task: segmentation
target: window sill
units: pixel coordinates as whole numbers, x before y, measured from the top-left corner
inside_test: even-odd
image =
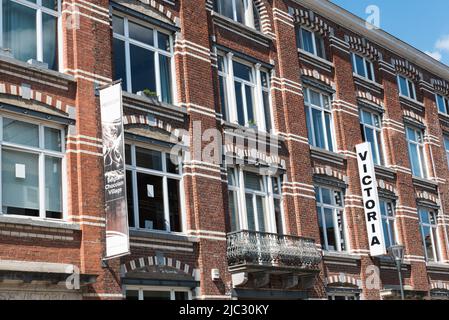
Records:
[[[384,88],[383,85],[380,84],[376,82],[363,77],[355,73],[353,73],[354,81],[356,85],[362,86],[369,89],[374,91],[375,93],[380,94]]]
[[[77,231],[81,229],[79,224],[69,222],[61,221],[50,220],[38,218],[25,217],[17,216],[11,216],[0,214],[0,223],[7,224],[11,224],[29,226],[47,228],[62,229],[69,230],[73,230]]]
[[[198,239],[195,238],[187,235],[183,233],[174,233],[163,231],[150,230],[142,229],[130,228],[129,230],[130,236],[135,237],[142,238],[146,238],[166,240],[182,242],[198,242]]]
[[[76,81],[73,76],[49,69],[41,68],[22,61],[16,59],[12,57],[5,56],[0,54],[0,65],[5,67],[16,74],[18,77],[22,77],[27,80],[37,81],[41,78],[45,78],[45,81],[49,81],[48,77],[49,78],[59,85],[62,83],[68,86],[69,83],[75,83]],[[23,75],[20,74],[23,73]]]
[[[327,72],[331,72],[334,68],[334,63],[315,55],[308,52],[300,48],[297,48],[300,58],[304,59],[306,62],[322,69]]]
[[[248,127],[240,125],[241,124],[233,123],[222,119],[221,123],[224,128],[225,126],[225,129],[230,129],[228,128],[240,130],[240,133],[243,133],[243,135],[254,138],[260,138],[267,139],[265,138],[281,141],[285,141],[285,138],[282,137],[276,133],[270,133],[266,131],[262,131],[257,129],[257,127],[251,128],[253,127]]]
[[[324,260],[361,260],[361,256],[356,254],[352,254],[348,252],[328,251],[323,250],[323,256]]]
[[[235,21],[229,18],[214,11],[212,11],[211,14],[213,22],[217,25],[228,30],[246,38],[268,47],[272,41],[271,37],[270,37],[263,33],[257,30]]]
[[[449,269],[449,265],[448,263],[440,262],[426,262],[426,265],[427,269],[437,270],[441,270],[448,271]]]
[[[423,111],[425,106],[424,105],[423,103],[416,100],[410,98],[406,96],[399,94],[399,96],[400,102],[419,112],[421,112]]]
[[[431,192],[437,193],[438,189],[438,183],[432,180],[426,179],[428,178],[423,178],[415,176],[412,176],[413,184],[414,186],[419,187]]]
[[[393,170],[382,165],[374,165],[377,178],[378,177],[380,177],[386,179],[394,180],[396,177],[396,172]]]
[[[318,148],[311,145],[310,146],[310,153],[311,157],[317,160],[325,161],[328,162],[342,166],[344,164],[345,159],[346,161],[346,157],[337,153],[323,149]]]

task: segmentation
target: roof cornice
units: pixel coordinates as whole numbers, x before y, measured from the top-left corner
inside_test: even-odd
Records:
[[[412,63],[438,76],[447,81],[449,80],[449,66],[446,65],[434,59],[423,52],[381,29],[374,29],[370,30],[365,27],[365,20],[362,19],[328,0],[292,0],[295,2],[321,15],[329,20],[365,37],[369,40],[407,60]]]

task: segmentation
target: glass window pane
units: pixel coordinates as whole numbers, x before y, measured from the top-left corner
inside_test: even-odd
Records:
[[[374,129],[371,129],[367,127],[365,127],[365,134],[366,142],[370,142],[371,144],[371,149],[373,156],[373,160],[375,164],[380,164],[377,154],[378,147],[376,142],[375,135],[376,133]]]
[[[181,232],[182,230],[181,212],[180,199],[180,188],[178,180],[171,179],[167,179],[168,189],[169,212],[170,220],[170,230],[176,232]]]
[[[409,143],[409,152],[410,160],[412,168],[412,172],[414,176],[422,177],[421,176],[421,171],[419,159],[418,150],[418,146],[414,144]]]
[[[172,93],[171,70],[171,58],[160,54],[159,57],[160,78],[161,90],[161,100],[164,102],[168,103],[172,103]]]
[[[124,19],[121,17],[114,15],[113,14],[112,21],[113,32],[122,35],[124,35]]]
[[[179,300],[183,301],[188,300],[188,292],[177,292],[179,291],[175,292],[175,300]]]
[[[398,76],[399,87],[400,93],[401,94],[405,96],[409,96],[408,92],[407,81],[404,77],[400,76]]]
[[[57,11],[58,7],[58,1],[56,0],[42,0],[42,5],[47,8]]]
[[[127,144],[125,146],[125,162],[127,165],[131,165],[132,160],[131,155],[131,146]]]
[[[233,10],[233,6],[232,1],[226,0],[219,0],[217,1],[218,5],[218,12],[232,19],[234,19]]]
[[[439,111],[443,113],[447,113],[447,112],[444,99],[442,96],[437,94],[436,97],[437,104],[438,108]]]
[[[260,196],[256,196],[257,216],[259,228],[258,229],[259,232],[266,232],[268,227],[266,219],[267,215],[266,213],[265,198]]]
[[[332,204],[333,204],[332,198],[332,194],[330,189],[326,188],[321,188],[322,202],[322,203],[331,205]]]
[[[130,21],[128,25],[129,29],[129,37],[133,39],[148,45],[152,46],[154,45],[153,30],[153,29],[145,27],[135,23],[131,22]]]
[[[262,181],[261,177],[256,174],[249,172],[244,172],[245,188],[248,189],[260,191],[262,191],[262,185],[261,187]]]
[[[324,41],[320,36],[315,33],[315,37],[316,51],[317,49],[316,55],[324,59],[325,57]]]
[[[245,86],[245,92],[247,111],[247,119],[249,124],[257,125],[256,119],[255,116],[253,100],[253,88],[246,85]]]
[[[3,213],[8,214],[24,215],[29,216],[39,216],[39,174],[38,155],[2,149],[2,187]]]
[[[45,193],[46,215],[47,218],[62,219],[62,174],[61,159],[47,156],[45,158]]]
[[[61,131],[58,129],[46,127],[44,129],[44,141],[45,149],[56,151],[60,151],[62,150]]]
[[[139,300],[139,292],[136,290],[127,290],[126,293],[126,300]]]
[[[367,71],[367,78],[372,81],[374,81],[374,76],[373,72],[372,63],[367,60],[365,60],[365,63]]]
[[[134,45],[130,45],[131,72],[132,84],[132,92],[136,93],[136,92],[145,90],[146,89],[150,91],[155,94],[157,94],[156,85],[155,69],[154,52],[138,47]]]
[[[314,130],[315,146],[321,148],[326,148],[325,140],[324,135],[324,130],[322,118],[322,111],[315,109],[312,108],[312,115]]]
[[[15,58],[22,61],[26,61],[37,58],[36,18],[36,11],[30,8],[12,1],[7,0],[3,0],[3,35],[4,47],[10,49]]]
[[[357,71],[357,75],[358,74],[363,77],[366,77],[364,62],[363,58],[358,55],[355,55],[355,62]]]
[[[410,141],[415,141],[416,143],[417,139],[416,131],[411,128],[408,127],[407,130],[407,139],[412,140]]]
[[[282,219],[281,200],[277,199],[274,199],[274,209],[276,225],[277,233],[280,234],[284,234],[283,224]]]
[[[135,190],[133,188],[132,176],[132,172],[128,170],[126,172],[126,183],[127,199],[128,219],[129,227],[135,227],[134,214],[134,204],[133,195]]]
[[[139,167],[162,171],[162,156],[161,152],[153,150],[146,149],[138,147],[136,147],[136,166]]]
[[[57,26],[58,22],[57,17],[43,13],[42,16],[43,40],[43,61],[48,64],[48,68],[54,70],[58,70],[58,44],[57,37],[58,39],[57,31],[58,27]]]
[[[162,178],[141,173],[137,173],[137,182],[139,206],[139,227],[145,229],[166,230],[166,225],[164,211],[163,193]]]
[[[173,160],[177,161],[178,161],[178,157],[175,156],[177,155],[173,155],[174,158],[172,161],[172,157],[170,153],[166,153],[165,155],[166,161],[166,169],[168,173],[178,174],[179,172],[179,167],[176,161],[174,163]]]
[[[169,52],[171,51],[171,47],[170,36],[164,33],[158,31],[157,33],[158,43],[158,48],[165,51]]]
[[[310,101],[313,105],[317,106],[321,106],[321,102],[320,95],[319,93],[313,90],[309,90],[310,92]]]
[[[244,108],[243,101],[242,88],[242,84],[238,82],[235,82],[235,94],[236,98],[237,114],[238,122],[239,124],[244,126],[245,124]]]
[[[390,240],[390,229],[387,220],[388,219],[382,218],[382,224],[384,233],[385,245],[386,248],[389,248],[392,244]]]
[[[248,226],[248,230],[252,231],[256,231],[255,220],[254,215],[253,196],[250,194],[246,194],[245,197],[246,202],[247,220]]]
[[[334,150],[333,145],[332,131],[331,114],[326,112],[325,111],[324,117],[325,115],[325,121],[327,140],[328,145],[327,147],[329,151],[333,151]]]
[[[409,95],[410,93],[409,97],[413,99],[415,99],[414,85],[411,81],[408,81]]]
[[[314,145],[315,145],[313,138],[314,134],[313,135],[312,124],[310,117],[310,110],[312,109],[306,106],[306,112],[305,110],[306,116],[306,123],[307,127],[308,135],[309,144]]]
[[[113,65],[114,73],[114,80],[118,80],[121,79],[122,81],[122,89],[127,90],[127,83],[126,68],[125,47],[125,43],[122,41],[114,38],[113,41],[113,51],[114,67]]]
[[[230,217],[231,231],[235,231],[238,230],[239,223],[238,214],[237,194],[235,191],[228,191],[228,195],[229,207]]]
[[[317,210],[318,217],[318,221],[320,233],[320,241],[323,247],[323,248],[327,250],[326,244],[325,233],[325,227],[324,222],[322,216],[321,208],[317,206],[316,208]]]
[[[3,139],[4,141],[27,146],[35,147],[39,147],[39,127],[36,125],[21,121],[7,118],[3,118]]]
[[[362,110],[362,119],[363,123],[371,125],[373,125],[372,116],[372,114],[364,110]]]
[[[306,30],[301,28],[300,30],[301,34],[301,41],[302,49],[310,53],[315,54],[314,52],[313,45],[313,38],[312,33]]]
[[[253,81],[252,73],[252,69],[251,67],[235,61],[234,60],[233,65],[234,76],[240,79],[245,80],[251,82]]]
[[[227,91],[226,80],[223,76],[219,76],[219,85],[220,97],[221,109],[224,119],[228,121],[230,120],[228,114],[227,94]]]
[[[171,300],[171,295],[170,291],[143,291],[143,300],[157,300],[155,301],[164,300]]]
[[[327,239],[328,243],[328,250],[332,251],[336,251],[337,249],[336,245],[335,230],[333,218],[333,210],[328,208],[323,208],[325,216],[326,230]]]
[[[244,23],[245,15],[245,5],[244,1],[246,0],[234,0],[235,2],[236,20],[237,21],[241,23]]]
[[[435,258],[433,252],[433,245],[431,235],[431,229],[432,228],[423,226],[422,229],[422,235],[424,243],[426,254],[427,260],[430,261],[435,261]]]

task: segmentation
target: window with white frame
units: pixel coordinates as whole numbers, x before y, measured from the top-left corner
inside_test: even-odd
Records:
[[[323,37],[319,33],[311,31],[300,26],[297,30],[297,42],[298,40],[297,47],[311,54],[320,57],[318,58],[326,59],[324,41]]]
[[[415,86],[412,80],[409,79],[401,75],[398,75],[397,77],[400,95],[407,97],[411,99],[416,100],[417,99],[416,94]]]
[[[255,5],[253,0],[214,0],[214,10],[219,13],[235,21],[260,31],[260,18],[258,10]]]
[[[347,244],[346,223],[344,213],[343,198],[343,191],[339,189],[322,186],[316,186],[315,188],[318,219],[320,231],[320,238],[323,249],[327,251],[348,251]]]
[[[10,50],[14,58],[23,61],[27,61],[31,59],[46,63],[50,69],[57,70],[59,57],[58,50],[58,24],[61,13],[61,2],[57,0],[0,0],[0,47]]]
[[[333,123],[330,99],[329,95],[310,88],[304,88],[305,108],[309,142],[313,146],[331,151],[334,151]]]
[[[432,209],[423,208],[419,208],[419,221],[421,233],[426,260],[430,262],[435,262],[440,261],[439,246],[439,241],[437,227],[437,212]]]
[[[413,175],[422,178],[426,178],[427,174],[425,158],[424,153],[424,141],[423,136],[424,134],[422,130],[407,126],[406,129],[406,135],[407,139],[408,147],[409,158]]]
[[[122,86],[124,90],[133,93],[142,92],[147,96],[154,97],[161,101],[168,103],[173,103],[174,90],[173,69],[173,37],[171,33],[140,21],[136,21],[129,17],[115,14],[112,19],[113,31],[114,80],[122,79]]]
[[[438,109],[439,112],[441,113],[448,114],[449,112],[449,98],[439,94],[436,94],[436,101]]]
[[[370,142],[373,156],[374,163],[378,165],[384,165],[384,161],[382,143],[381,115],[377,113],[372,112],[365,109],[360,109],[360,124],[362,136],[364,142]]]
[[[380,199],[380,207],[384,237],[386,248],[390,248],[389,247],[397,244],[395,224],[395,220],[394,205],[392,201],[384,199]]]
[[[27,121],[7,116],[0,116],[0,138],[1,148],[0,152],[1,162],[1,200],[2,214],[57,219],[63,219],[63,192],[64,130],[60,128]]]
[[[162,151],[151,149],[134,144],[126,144],[125,148],[127,191],[129,223],[130,228],[165,231],[170,232],[181,232],[183,223],[182,220],[183,205],[182,201],[181,166],[174,164],[169,153]]]
[[[126,300],[174,300],[192,300],[192,294],[190,289],[186,288],[155,287],[145,286],[141,287],[137,286],[126,286],[125,294]]]
[[[449,137],[445,136],[444,139],[444,143],[446,154],[448,165],[449,168]]]
[[[356,293],[348,292],[347,294],[346,292],[342,290],[341,292],[336,292],[328,293],[328,300],[334,301],[349,301],[360,300],[360,294]]]
[[[230,54],[218,56],[218,68],[220,91],[220,100],[225,120],[245,126],[254,127],[261,131],[266,131],[270,132],[273,128],[272,123],[271,106],[270,83],[270,75],[266,69],[235,57],[231,52]]]
[[[235,168],[228,168],[228,192],[229,210],[231,225],[231,231],[245,230],[283,234],[285,230],[284,228],[281,189],[281,181],[280,177],[267,176],[256,173]]]
[[[352,62],[353,72],[362,77],[367,79],[371,81],[375,81],[374,69],[373,64],[371,61],[360,55],[355,53],[351,53],[352,58]]]

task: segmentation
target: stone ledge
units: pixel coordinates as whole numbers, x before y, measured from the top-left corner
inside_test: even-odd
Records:
[[[59,221],[40,219],[27,217],[7,216],[3,214],[0,214],[0,223],[5,224],[21,225],[38,227],[47,228],[61,229],[78,231],[82,229],[79,224],[71,223],[69,222]]]

